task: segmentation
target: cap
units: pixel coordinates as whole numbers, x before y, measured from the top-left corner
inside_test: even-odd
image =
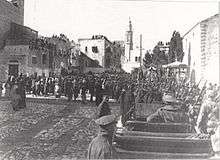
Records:
[[[116,117],[113,115],[106,115],[108,116],[103,116],[99,118],[96,120],[95,119],[96,124],[103,126],[105,126],[114,122],[116,122]]]

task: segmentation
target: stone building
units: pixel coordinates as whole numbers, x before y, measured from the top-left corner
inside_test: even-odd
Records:
[[[4,47],[0,50],[0,54],[1,58],[0,59],[1,69],[0,73],[1,77],[1,81],[6,79],[8,75],[18,76],[21,72],[23,74],[48,75],[52,71],[53,55],[55,51],[55,47],[53,44],[49,43],[44,39],[40,38],[38,38],[38,32],[34,30],[24,26],[16,24],[17,23],[11,23],[11,25],[9,33],[7,37],[7,39],[3,40],[6,42],[5,43]]]
[[[80,46],[79,47],[81,52],[82,52],[90,58],[97,62],[98,64],[99,65],[105,69],[118,69],[121,67],[120,63],[121,65],[120,58],[121,60],[121,55],[123,51],[117,44],[113,43],[110,41],[104,36],[100,35],[96,35],[91,38],[81,39],[78,40]]]
[[[196,82],[200,81],[200,79],[205,80],[212,83],[217,83],[217,85],[220,81],[219,77],[220,71],[220,65],[219,58],[220,60],[219,47],[219,38],[220,40],[219,31],[219,15],[217,14],[204,20],[198,23],[189,30],[183,37],[183,47],[185,55],[183,61],[190,66],[190,75],[193,80],[194,78]]]
[[[4,45],[4,41],[7,37],[9,33],[11,23],[13,22],[18,24],[23,25],[24,23],[24,0],[13,0],[9,1],[5,0],[0,0],[0,47],[1,49]]]

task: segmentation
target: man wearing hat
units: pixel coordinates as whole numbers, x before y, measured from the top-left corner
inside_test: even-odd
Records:
[[[111,115],[106,115],[108,116],[103,116],[95,121],[100,127],[100,130],[97,137],[95,137],[89,145],[87,157],[89,159],[111,159],[116,157],[116,153],[112,145],[112,141],[115,130],[116,124],[116,120],[115,116]]]
[[[187,114],[186,115],[186,110],[181,106],[177,100],[174,95],[174,93],[166,93],[168,94],[164,94],[162,99],[163,99],[165,105],[157,110],[156,112],[151,115],[147,118],[147,122],[152,123],[189,123],[189,118]]]

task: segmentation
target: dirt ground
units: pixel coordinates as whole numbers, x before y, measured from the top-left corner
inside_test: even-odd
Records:
[[[71,103],[64,102],[60,103],[56,103],[56,101],[48,103],[36,101],[27,101],[27,108],[21,110],[17,112],[13,111],[8,100],[0,100],[0,159],[9,160],[26,160],[45,159],[49,160],[72,159],[85,159],[89,142],[96,136],[98,128],[93,120],[96,109],[95,105],[91,103],[84,105],[79,102]],[[119,108],[117,104],[110,103],[113,114],[118,114]]]

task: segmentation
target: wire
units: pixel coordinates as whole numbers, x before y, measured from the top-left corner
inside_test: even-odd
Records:
[[[197,1],[195,0],[191,1],[183,0],[112,0],[115,1],[137,1],[150,2],[154,2],[159,3],[157,2],[162,3],[216,3],[220,1],[217,0],[213,0],[207,1],[209,0],[200,1],[202,0]]]

